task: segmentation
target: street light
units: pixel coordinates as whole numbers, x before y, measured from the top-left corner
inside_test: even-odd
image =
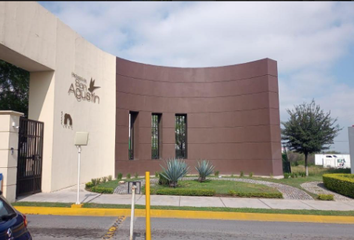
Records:
[[[75,137],[75,143],[74,143],[78,149],[78,173],[77,190],[77,196],[76,205],[80,205],[79,194],[80,174],[80,170],[81,166],[80,162],[81,160],[81,146],[87,146],[88,142],[88,137],[89,133],[87,132],[76,132]]]

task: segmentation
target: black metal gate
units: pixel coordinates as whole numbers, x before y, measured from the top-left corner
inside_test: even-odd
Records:
[[[43,136],[44,124],[45,123],[27,119],[20,117],[19,136],[18,156],[17,177],[17,188],[16,197],[32,194],[39,192],[41,192],[42,164],[43,142]]]

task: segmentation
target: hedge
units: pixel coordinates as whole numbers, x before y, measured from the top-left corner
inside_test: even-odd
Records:
[[[229,194],[232,196],[245,197],[249,197],[266,198],[283,198],[282,194],[278,192],[279,193],[252,193],[238,192],[231,190],[230,189]]]
[[[164,188],[160,189],[150,189],[150,194],[163,195],[169,195],[188,196],[214,196],[215,194],[215,190],[205,189],[191,189],[173,188]],[[145,188],[142,188],[142,191],[144,195],[145,193]]]
[[[95,186],[90,189],[92,192],[101,193],[107,193],[112,194],[113,192],[113,188],[110,188],[102,187]]]
[[[90,189],[95,185],[91,182],[89,182],[85,184],[86,188],[86,189]]]
[[[319,194],[317,198],[320,200],[323,200],[330,201],[334,200],[334,196],[331,194]]]
[[[354,174],[324,174],[323,176],[323,180],[324,186],[328,189],[348,197],[354,198]]]

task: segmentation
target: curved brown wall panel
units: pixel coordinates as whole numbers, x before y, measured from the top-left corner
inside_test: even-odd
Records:
[[[115,167],[116,173],[138,173],[142,175],[146,171],[153,173],[161,170],[160,164],[166,159],[175,157],[175,114],[187,114],[188,156],[187,162],[194,173],[197,160],[202,159],[210,160],[222,174],[237,174],[241,171],[247,174],[251,172],[257,175],[282,175],[278,89],[277,66],[276,60],[264,59],[248,63],[221,67],[199,68],[183,68],[163,67],[137,63],[117,58],[116,89],[117,93],[116,128],[116,162]],[[162,128],[162,155],[160,160],[151,159],[151,113],[162,113]],[[129,111],[139,112],[135,125],[136,129],[135,160],[128,160],[129,124]]]

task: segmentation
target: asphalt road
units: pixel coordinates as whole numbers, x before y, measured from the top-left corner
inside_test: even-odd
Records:
[[[185,240],[189,239],[198,240],[232,240],[236,239],[269,240],[325,240],[329,239],[354,240],[354,225],[346,224],[297,223],[244,221],[204,220],[178,219],[151,218],[152,234],[152,239],[157,240],[163,239],[176,240]],[[119,223],[118,218],[112,217],[80,217],[58,216],[48,216],[28,215],[29,229],[32,234],[34,240],[67,239],[80,239],[85,240],[100,239],[104,236],[108,239],[129,239],[130,217]],[[140,240],[145,239],[145,218],[137,218],[134,222],[134,240]],[[110,234],[116,229],[115,235]],[[111,233],[107,232],[111,228]]]
[[[49,240],[53,239],[68,240],[78,239],[85,240],[101,239],[106,234],[109,229],[116,221],[117,217],[83,217],[61,216],[30,215],[27,215],[28,224],[28,228],[34,240]]]

